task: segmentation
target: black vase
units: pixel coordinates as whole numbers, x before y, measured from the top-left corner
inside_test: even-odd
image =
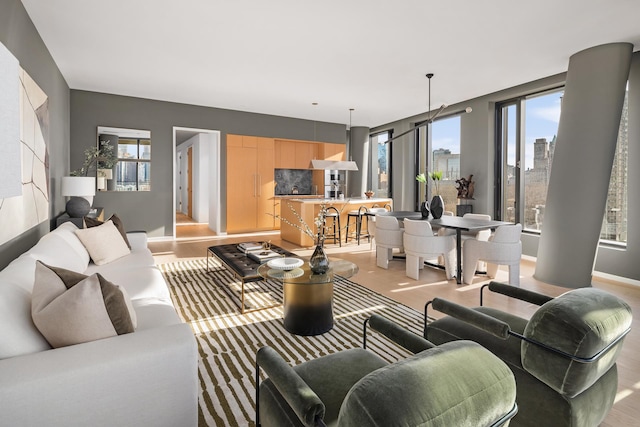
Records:
[[[430,211],[429,208],[429,202],[426,200],[420,204],[420,208],[422,217],[422,219],[427,219],[429,216]]]
[[[434,219],[438,219],[442,217],[444,210],[444,203],[442,197],[439,195],[435,195],[432,199],[430,207],[431,207],[431,213]]]
[[[329,269],[329,261],[327,256],[323,249],[322,245],[318,244],[315,249],[309,261],[309,265],[311,270],[313,274],[322,274],[326,273]]]

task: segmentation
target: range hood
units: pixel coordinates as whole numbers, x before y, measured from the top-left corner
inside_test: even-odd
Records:
[[[357,165],[355,161],[343,161],[321,160],[317,160],[313,159],[315,160],[311,160],[310,167],[311,169],[328,170],[336,170],[357,171],[358,169]]]

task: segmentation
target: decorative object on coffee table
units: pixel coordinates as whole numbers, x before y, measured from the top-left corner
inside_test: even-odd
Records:
[[[323,274],[327,272],[329,268],[329,260],[323,248],[322,242],[317,244],[315,249],[309,261],[309,265],[311,270],[314,274]]]

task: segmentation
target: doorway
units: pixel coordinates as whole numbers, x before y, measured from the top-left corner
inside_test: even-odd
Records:
[[[174,168],[173,199],[174,210],[173,233],[173,239],[190,237],[194,235],[205,236],[220,235],[220,131],[180,127],[173,127],[173,136]]]

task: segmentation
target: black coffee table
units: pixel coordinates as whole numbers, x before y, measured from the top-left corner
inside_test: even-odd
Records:
[[[207,271],[209,271],[209,257],[214,256],[220,260],[225,267],[232,272],[237,279],[241,282],[241,291],[239,307],[242,314],[247,312],[261,310],[281,305],[280,303],[248,310],[245,305],[245,283],[255,282],[263,280],[263,277],[258,274],[258,269],[261,263],[252,259],[239,249],[237,244],[227,244],[223,245],[212,246],[207,248]],[[284,257],[297,257],[294,253],[288,251],[275,245],[271,245],[271,250],[282,255]]]

